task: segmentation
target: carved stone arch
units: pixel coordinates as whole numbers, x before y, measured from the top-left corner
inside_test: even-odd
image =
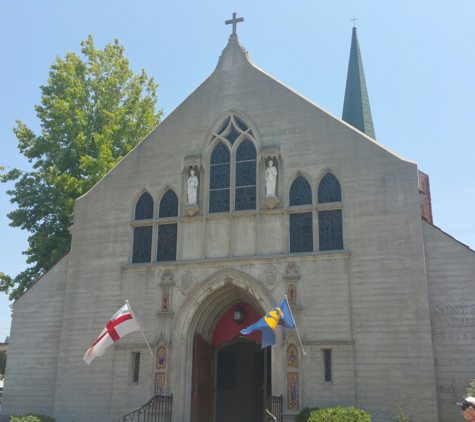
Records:
[[[140,198],[145,192],[149,194],[152,198],[154,201],[154,218],[155,216],[155,209],[156,199],[149,189],[145,188],[143,188],[137,192],[133,197],[130,203],[130,217],[131,221],[135,220],[135,212],[137,203]]]
[[[295,180],[300,176],[301,176],[309,183],[311,191],[312,196],[312,200],[311,204],[313,205],[315,202],[315,191],[316,187],[314,186],[312,182],[312,178],[308,172],[303,172],[305,171],[298,170],[289,178],[287,184],[285,188],[285,190],[287,197],[287,204],[291,203],[290,202],[290,190]]]
[[[190,413],[192,398],[192,391],[193,343],[195,334],[200,334],[206,342],[211,343],[214,330],[225,310],[239,301],[247,303],[263,315],[271,309],[276,306],[276,301],[260,282],[252,277],[239,271],[231,269],[224,269],[209,277],[203,282],[198,285],[184,302],[173,321],[171,332],[173,333],[174,353],[173,360],[179,369],[179,373],[174,379],[170,388],[180,397],[184,397],[183,410],[183,420],[191,420]]]
[[[195,333],[199,333],[205,340],[210,341],[215,327],[221,317],[230,306],[240,300],[247,302],[262,314],[273,308],[276,304],[274,299],[261,282],[241,272],[231,269],[225,269],[215,274],[199,285],[183,304],[173,323],[173,333],[181,333],[181,339],[188,343],[192,341]]]

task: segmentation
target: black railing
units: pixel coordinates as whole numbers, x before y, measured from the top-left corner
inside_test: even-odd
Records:
[[[172,407],[173,395],[169,396],[165,396],[157,395],[144,405],[127,414],[124,415],[119,418],[119,422],[172,422]]]
[[[276,422],[282,422],[282,404],[283,400],[282,396],[269,396],[267,400],[266,412],[267,416],[267,421]]]

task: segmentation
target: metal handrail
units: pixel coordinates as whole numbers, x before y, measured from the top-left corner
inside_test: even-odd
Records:
[[[120,417],[118,422],[171,422],[172,418],[172,407],[173,395],[167,396],[156,395],[144,405]]]

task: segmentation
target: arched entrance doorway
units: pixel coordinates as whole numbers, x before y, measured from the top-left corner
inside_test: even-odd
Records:
[[[264,419],[265,403],[271,390],[270,357],[270,349],[261,349],[261,333],[257,331],[248,336],[241,335],[240,331],[258,320],[261,316],[252,306],[244,302],[237,302],[226,310],[219,320],[214,330],[211,345],[197,333],[194,340],[193,355],[193,383],[192,414],[194,422],[260,422]],[[233,317],[233,313],[236,307],[242,308],[245,319],[241,322],[236,322]]]

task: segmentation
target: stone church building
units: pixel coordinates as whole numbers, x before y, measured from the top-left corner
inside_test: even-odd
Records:
[[[475,376],[475,252],[432,224],[428,177],[418,170],[417,163],[401,157],[376,140],[356,32],[354,27],[342,120],[333,115],[255,66],[236,36],[234,16],[233,31],[213,73],[75,205],[71,250],[15,303],[1,416],[31,412],[52,415],[59,422],[112,422],[158,395],[172,396],[172,422],[262,422],[269,395],[281,404],[280,421],[290,421],[305,407],[353,406],[367,411],[375,422],[384,422],[397,415],[399,406],[417,421],[454,421],[461,416],[456,405]],[[87,366],[82,357],[115,312],[128,300],[152,349],[152,355],[140,331],[125,336]],[[299,331],[278,327],[276,344],[261,350],[259,331],[245,337],[240,332],[273,308],[287,296]]]

